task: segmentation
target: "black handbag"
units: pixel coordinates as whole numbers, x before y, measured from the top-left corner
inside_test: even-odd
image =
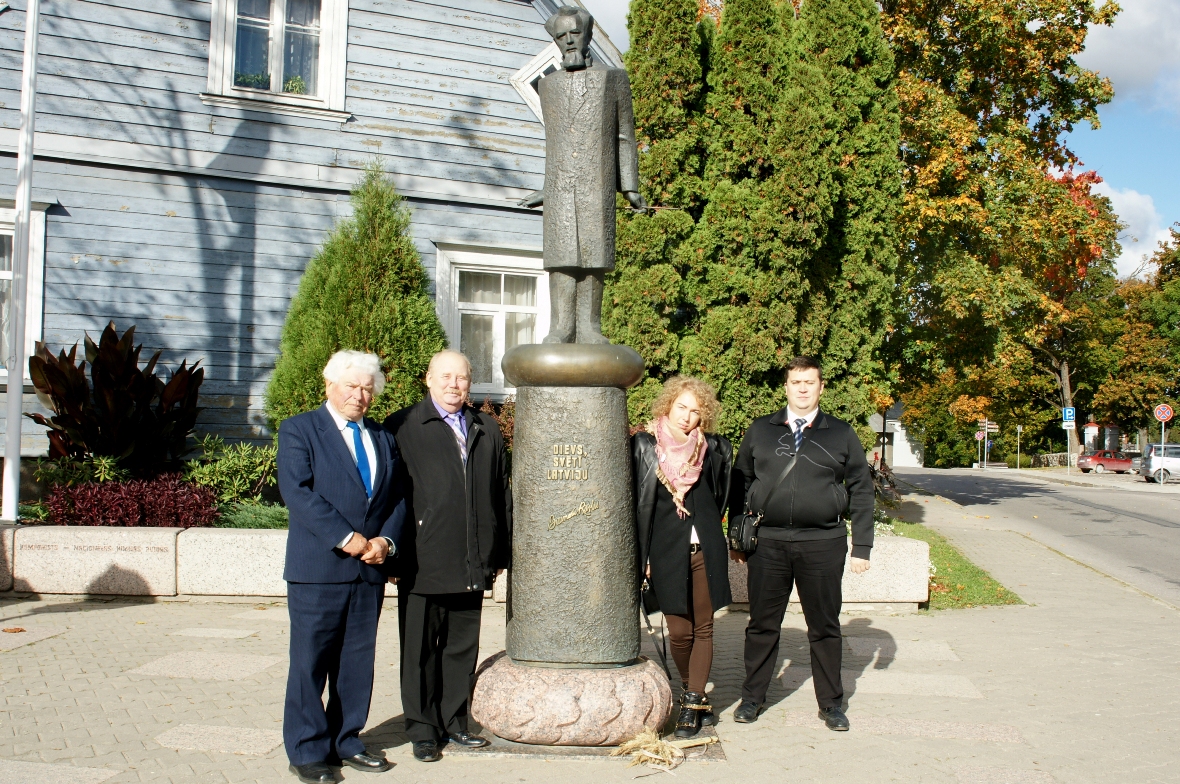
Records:
[[[797,456],[792,458],[773,486],[772,485],[756,511],[750,499],[747,500],[747,510],[739,519],[730,525],[729,532],[730,548],[748,555],[756,551],[758,540],[758,529],[764,516],[764,508],[773,493],[786,479],[793,469],[797,461]]]

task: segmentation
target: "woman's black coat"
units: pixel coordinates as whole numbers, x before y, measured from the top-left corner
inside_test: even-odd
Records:
[[[706,434],[707,447],[704,466],[699,480],[689,494],[695,505],[708,504],[714,508],[698,508],[695,513],[682,520],[674,514],[657,516],[657,494],[664,494],[671,505],[671,495],[657,477],[656,439],[648,432],[639,432],[632,437],[632,452],[638,538],[640,581],[644,579],[645,566],[650,562],[651,572],[649,597],[645,603],[650,612],[660,608],[665,614],[688,615],[690,600],[690,530],[695,524],[704,556],[710,596],[714,612],[732,603],[728,574],[728,546],[721,523],[729,490],[733,453],[731,443],[720,435]]]

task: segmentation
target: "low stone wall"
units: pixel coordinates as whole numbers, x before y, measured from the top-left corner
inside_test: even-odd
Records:
[[[0,526],[0,590],[51,594],[186,595],[286,597],[288,588],[282,577],[285,562],[287,530],[196,528],[129,528],[43,525],[39,526]],[[386,596],[396,596],[396,586],[386,583]]]
[[[0,591],[6,591],[11,590],[13,583],[13,566],[15,525],[0,525]]]
[[[286,551],[287,531],[214,528],[192,528],[183,531],[177,538],[176,590],[179,594],[245,596],[286,596],[288,587],[282,578]]]
[[[14,533],[13,590],[58,594],[176,595],[176,543],[180,528],[134,528],[51,526],[19,526]]]
[[[925,542],[900,536],[877,536],[871,554],[871,567],[868,572],[858,575],[852,573],[846,562],[842,584],[843,600],[846,605],[859,604],[914,604],[929,601],[929,545]],[[730,561],[730,578],[734,603],[748,603],[747,566]],[[798,603],[797,591],[792,592],[790,603]]]

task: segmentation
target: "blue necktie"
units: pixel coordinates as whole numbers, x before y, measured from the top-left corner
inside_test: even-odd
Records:
[[[352,430],[357,460],[357,468],[366,492],[367,497],[372,497],[372,482],[368,457],[363,441],[358,423],[349,421],[346,426]]]
[[[806,421],[805,419],[800,418],[795,420],[795,427],[794,434],[796,453],[800,451],[803,439],[803,432]]]

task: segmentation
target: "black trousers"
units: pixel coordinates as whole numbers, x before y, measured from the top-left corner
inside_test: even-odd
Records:
[[[807,625],[814,688],[819,707],[841,706],[844,694],[841,681],[842,639],[839,617],[842,601],[841,583],[848,544],[844,537],[809,541],[783,542],[760,536],[757,549],[748,559],[748,579],[750,618],[745,635],[745,657],[746,677],[742,693],[742,699],[763,703],[777,663],[782,622],[793,584],[797,586],[801,605]]]
[[[384,584],[372,584],[358,580],[350,583],[288,583],[288,604],[290,620],[290,660],[283,721],[284,744],[291,764],[299,765],[330,760],[335,756],[350,757],[367,750],[358,736],[367,722],[373,688],[376,636],[384,595]],[[325,707],[322,698],[326,680],[330,697]]]
[[[483,599],[483,591],[449,594],[423,595],[399,591],[398,606],[401,649],[401,694],[407,735],[412,742],[441,740],[448,734],[467,731],[468,707],[477,662]]]

